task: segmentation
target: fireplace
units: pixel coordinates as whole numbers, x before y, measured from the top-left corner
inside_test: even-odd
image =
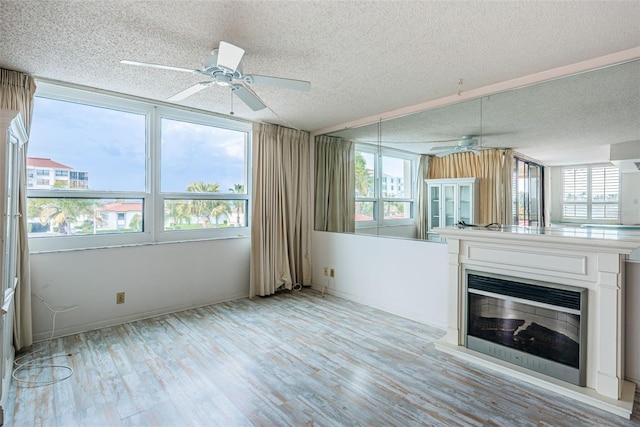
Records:
[[[436,348],[485,367],[622,416],[629,419],[633,409],[635,383],[625,380],[624,265],[630,254],[640,248],[640,232],[629,230],[554,227],[546,228],[505,226],[492,229],[479,227],[461,228],[438,228],[438,233],[447,240],[448,264],[448,306],[446,335],[436,343]],[[474,275],[479,276],[481,284],[476,284]]]
[[[467,270],[466,275],[467,302],[465,347],[580,386],[586,386],[587,289]]]

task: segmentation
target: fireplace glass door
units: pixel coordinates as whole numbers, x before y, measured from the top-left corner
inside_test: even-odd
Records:
[[[471,348],[519,365],[577,384],[585,381],[581,372],[584,364],[583,353],[586,348],[586,320],[581,306],[586,304],[586,290],[572,289],[562,286],[547,286],[540,283],[527,283],[515,278],[508,278],[489,275],[467,274],[467,346]]]

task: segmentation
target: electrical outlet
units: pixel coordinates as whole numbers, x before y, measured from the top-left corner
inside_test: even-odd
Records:
[[[335,277],[335,270],[336,269],[332,268],[330,270],[330,277],[333,277],[331,278]]]
[[[118,292],[116,295],[116,304],[124,304],[125,302],[125,292]]]
[[[328,276],[328,267],[324,267],[324,276]]]

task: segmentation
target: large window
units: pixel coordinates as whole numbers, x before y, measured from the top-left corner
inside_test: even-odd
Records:
[[[28,147],[27,174],[30,179],[27,193],[31,246],[35,250],[43,250],[248,235],[248,173],[250,125],[205,114],[164,107],[141,101],[39,83],[35,99],[30,139]]]
[[[414,222],[414,197],[413,192],[417,155],[390,149],[383,149],[379,152],[378,147],[364,144],[357,144],[355,149],[356,221],[356,227],[410,224]]]
[[[619,223],[620,172],[617,168],[609,165],[569,166],[563,169],[562,214],[563,221],[574,222]]]

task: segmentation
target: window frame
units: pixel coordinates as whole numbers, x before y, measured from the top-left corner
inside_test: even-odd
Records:
[[[369,202],[373,203],[373,220],[365,221],[355,221],[355,230],[376,227],[387,227],[396,226],[415,225],[415,213],[416,199],[415,182],[417,178],[417,171],[419,155],[400,150],[363,143],[356,143],[354,149],[358,152],[364,152],[373,154],[374,158],[374,197],[356,197],[354,202]],[[387,197],[383,196],[383,163],[382,158],[386,156],[411,161],[411,176],[409,181],[411,197]],[[389,202],[410,203],[410,218],[403,218],[385,219],[384,214],[385,203]],[[406,181],[403,187],[407,187]]]
[[[49,189],[45,190],[27,189],[27,198],[121,199],[140,199],[143,204],[143,231],[139,232],[87,235],[29,237],[30,251],[37,252],[149,244],[250,236],[251,148],[252,123],[221,117],[212,113],[191,109],[186,109],[158,102],[118,94],[39,81],[35,96],[39,97],[144,115],[145,119],[145,182],[143,191],[122,191]],[[161,137],[161,118],[166,118],[234,130],[246,133],[245,156],[245,193],[160,193]],[[207,228],[193,230],[164,230],[164,201],[172,198],[241,200],[245,200],[247,227]]]
[[[561,170],[562,187],[561,196],[561,222],[581,224],[585,223],[602,224],[620,223],[621,213],[621,204],[620,199],[622,179],[620,169],[609,163],[600,163],[596,164],[563,166]],[[599,168],[617,169],[618,177],[618,182],[617,191],[618,199],[615,203],[610,201],[596,202],[593,201],[593,169],[601,169]],[[587,192],[586,201],[574,202],[565,201],[565,171],[569,169],[579,169],[582,168],[587,169]],[[593,205],[606,205],[609,204],[617,204],[617,218],[593,218]],[[586,206],[587,212],[587,218],[565,217],[564,209],[567,204],[573,206],[582,205]]]

